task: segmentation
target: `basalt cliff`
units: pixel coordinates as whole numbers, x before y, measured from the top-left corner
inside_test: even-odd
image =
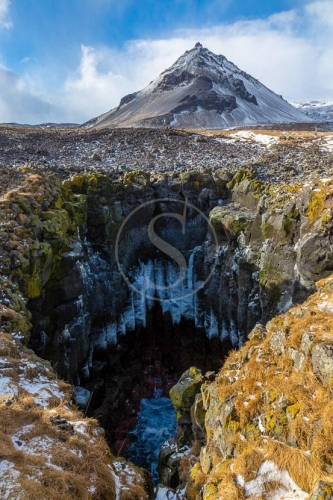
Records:
[[[163,446],[160,455],[160,498],[185,498],[198,500],[258,498],[332,498],[331,385],[333,375],[331,322],[333,257],[332,214],[333,181],[329,176],[293,183],[260,181],[251,170],[192,170],[170,173],[120,172],[109,175],[95,171],[77,173],[62,179],[38,166],[28,165],[17,169],[16,185],[7,186],[0,201],[1,221],[1,299],[0,430],[2,434],[0,492],[4,498],[36,498],[36,493],[47,498],[128,499],[155,498],[148,473],[118,458],[126,452],[142,397],[152,397],[157,388],[164,396],[170,394],[177,413],[177,436]],[[155,217],[159,236],[173,248],[177,247],[187,262],[179,296],[171,285],[179,278],[180,267],[147,238],[147,225]],[[150,293],[142,294],[140,288],[149,278]],[[186,206],[185,231],[179,229]]]

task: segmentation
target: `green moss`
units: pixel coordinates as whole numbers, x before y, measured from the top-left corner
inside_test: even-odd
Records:
[[[44,234],[47,233],[48,235],[53,237],[64,238],[70,225],[68,213],[64,210],[58,210],[56,211],[48,211],[43,213],[42,216],[44,220]]]
[[[245,179],[253,179],[253,173],[247,170],[241,170],[235,174],[231,181],[226,184],[226,187],[231,190],[232,189],[236,186],[235,185],[239,184]]]
[[[87,185],[87,177],[86,175],[78,174],[80,175],[76,175],[72,178],[68,187],[72,187],[73,186],[76,188],[82,189],[86,187]]]
[[[36,272],[31,276],[27,279],[26,290],[26,295],[28,299],[32,299],[37,298],[41,295],[43,287],[42,286],[42,281],[40,275]]]
[[[79,227],[84,225],[86,221],[87,215],[87,199],[85,195],[75,195],[75,201],[66,202],[64,205],[64,209],[68,212],[69,216],[70,228],[73,232]]]
[[[202,177],[200,173],[196,171],[187,171],[189,172],[180,173],[179,178],[182,183],[188,183],[192,182],[193,184],[197,182],[197,186],[200,186],[200,183],[202,179]]]
[[[233,235],[238,236],[243,232],[245,231],[248,226],[249,222],[245,217],[241,215],[239,217],[238,215],[233,218],[231,222],[228,226],[228,228],[231,232]]]
[[[261,225],[261,230],[263,235],[265,239],[271,239],[273,236],[275,231],[274,230],[273,226],[267,222],[266,222]]]
[[[176,410],[178,419],[185,413],[190,412],[191,407],[194,403],[195,397],[200,391],[201,386],[203,379],[201,371],[194,367],[189,368],[181,377],[177,384],[171,388],[170,393],[170,397],[174,406]]]
[[[268,261],[259,272],[259,282],[261,286],[264,290],[267,296],[268,302],[269,307],[271,312],[275,312],[278,304],[281,298],[282,294],[281,286],[283,282],[282,276],[278,268],[270,261]]]
[[[142,171],[132,171],[134,172],[129,172],[125,174],[124,179],[124,185],[136,184],[139,185],[144,186],[148,186],[150,182],[150,174],[146,172]]]
[[[255,179],[252,179],[248,186],[248,192],[250,192],[255,193],[252,195],[256,198],[260,198],[260,197],[262,193],[265,189],[265,186],[259,181]]]
[[[292,228],[296,225],[296,221],[299,217],[300,213],[298,208],[294,205],[291,210],[290,210],[284,215],[282,225],[284,231],[286,235],[290,235],[292,232]]]
[[[272,261],[269,261],[264,264],[262,268],[259,272],[259,282],[262,287],[267,288],[272,288],[273,285],[280,285],[283,281],[281,274],[278,268],[279,267],[276,267]]]
[[[216,207],[210,212],[209,217],[210,221],[215,230],[219,240],[225,239],[226,233],[230,233],[232,236],[237,237],[242,233],[244,233],[252,222],[252,218],[245,215],[228,210],[228,208]]]

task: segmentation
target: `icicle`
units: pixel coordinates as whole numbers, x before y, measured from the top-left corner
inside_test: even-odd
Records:
[[[162,380],[159,378],[154,378],[154,388],[153,397],[154,399],[158,399],[162,397],[163,393],[163,389],[161,388],[162,384]]]

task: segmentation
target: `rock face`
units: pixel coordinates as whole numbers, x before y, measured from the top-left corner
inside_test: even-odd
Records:
[[[279,96],[268,89],[258,81],[240,69],[221,55],[217,56],[199,44],[191,50],[186,52],[168,69],[141,91],[123,97],[118,107],[88,122],[85,126],[94,127],[145,127],[174,126],[180,128],[225,128],[236,126],[270,123],[286,123],[312,121],[307,116],[294,108]]]
[[[240,172],[233,177],[225,172],[201,174],[195,172],[151,179],[146,172],[132,172],[115,181],[102,174],[77,175],[63,184],[55,179],[36,175],[29,177],[21,189],[12,191],[0,202],[4,223],[1,243],[3,248],[1,263],[4,275],[5,306],[1,311],[2,325],[9,332],[15,325],[15,332],[30,339],[30,344],[38,354],[52,360],[58,373],[76,386],[83,386],[91,395],[89,410],[99,416],[110,441],[117,450],[126,448],[128,431],[136,423],[136,412],[141,398],[153,396],[157,384],[166,395],[181,373],[193,365],[204,371],[220,368],[230,348],[240,348],[257,322],[265,324],[273,314],[287,310],[293,303],[304,300],[313,289],[315,279],[329,275],[332,269],[331,232],[331,181],[319,182],[313,186],[264,186],[248,172]],[[157,197],[171,199],[173,208],[185,199],[209,218],[218,238],[218,249],[207,243],[207,228],[192,207],[184,237],[175,228],[165,217],[161,218],[160,234],[174,246],[180,245],[188,264],[185,284],[190,296],[172,302],[167,294],[164,302],[155,304],[147,296],[143,299],[130,287],[126,287],[115,261],[115,244],[118,231],[128,215],[144,203],[149,203]],[[134,219],[120,245],[123,268],[135,283],[141,282],[147,270],[157,277],[163,290],[178,273],[178,267],[171,261],[161,257],[144,235],[153,212],[148,204],[144,213]],[[313,351],[313,361],[316,372],[324,381],[330,378],[330,351],[325,346],[325,357]],[[284,353],[284,336],[279,333],[271,339],[272,346]],[[195,293],[197,286],[212,268],[214,273],[205,288]],[[302,352],[290,351],[298,367],[305,363]],[[156,208],[159,217],[171,208],[161,201]],[[199,419],[197,433],[201,434]]]
[[[230,355],[214,381],[202,384],[197,396],[202,399],[203,404],[205,440],[200,449],[197,442],[180,464],[180,487],[172,486],[179,492],[186,485],[185,499],[222,500],[250,498],[306,498],[317,499],[332,498],[332,453],[330,436],[332,425],[332,382],[331,371],[333,362],[326,353],[332,337],[333,276],[316,284],[318,291],[303,304],[290,309],[286,314],[276,317],[268,323],[265,330],[257,327],[251,333],[247,342],[240,350]],[[324,352],[326,357],[318,371],[318,352]],[[179,440],[174,445],[174,451],[182,444]],[[195,412],[192,411],[192,423],[196,423]]]

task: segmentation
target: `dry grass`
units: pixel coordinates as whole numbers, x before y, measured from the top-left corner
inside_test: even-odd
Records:
[[[52,500],[105,500],[115,498],[115,475],[119,478],[120,490],[120,500],[143,500],[147,498],[145,478],[135,467],[128,465],[124,473],[112,471],[113,459],[105,442],[102,438],[95,437],[94,433],[97,423],[94,419],[84,419],[81,413],[58,403],[55,409],[47,408],[42,409],[36,404],[31,396],[18,396],[9,406],[0,400],[0,461],[6,460],[13,464],[13,469],[20,474],[14,485],[11,498],[20,498],[24,500],[34,500],[38,498]],[[78,421],[86,423],[84,433],[59,428],[50,421],[50,417],[59,415],[71,425]],[[91,486],[95,487],[92,493],[88,490]]]
[[[190,452],[186,455],[180,460],[179,471],[180,484],[183,484],[187,482],[189,478],[191,469],[192,469],[194,465],[198,462],[198,458],[200,454],[200,450],[201,448],[199,444],[194,442]]]
[[[138,484],[132,486],[130,490],[125,488],[120,491],[120,500],[142,500],[147,498],[147,494],[145,490],[142,485]]]
[[[304,491],[310,493],[316,483],[323,475],[320,466],[320,464],[316,458],[308,457],[302,450],[288,446],[282,443],[269,439],[264,443],[263,450],[267,459],[273,461],[280,470],[286,470],[297,485]]]
[[[265,457],[262,451],[258,448],[253,446],[249,448],[245,452],[237,457],[236,458],[233,463],[233,469],[236,474],[240,474],[246,482],[250,481],[256,478],[259,469],[261,465],[265,460]]]
[[[47,498],[51,500],[62,499],[80,499],[91,498],[88,490],[92,477],[96,477],[96,482],[101,495],[94,498],[112,497],[114,493],[114,485],[108,468],[109,458],[108,449],[104,441],[77,434],[71,436],[68,432],[58,430],[49,420],[51,413],[38,407],[32,397],[26,396],[18,399],[10,406],[0,405],[0,460],[10,460],[20,473],[20,478],[33,477],[33,480],[20,481],[24,499]],[[20,439],[29,445],[34,438],[38,438],[38,444],[47,438],[48,447],[44,451],[42,444],[40,449],[37,444],[35,453],[32,444],[28,452],[26,448],[21,451],[15,448],[11,436],[18,434]],[[56,414],[72,419],[82,419],[82,415],[68,410],[58,405]],[[25,434],[20,432],[29,425],[34,427],[28,429]],[[91,429],[96,425],[95,421],[90,421]]]
[[[147,498],[145,479],[133,466],[127,465],[124,474],[112,469],[113,458],[104,440],[95,436],[94,432],[98,423],[93,419],[87,419],[70,405],[71,387],[67,384],[57,380],[47,364],[19,344],[15,346],[10,336],[0,333],[0,349],[9,365],[6,371],[1,370],[1,376],[7,375],[11,380],[15,396],[5,396],[0,399],[0,461],[8,461],[13,464],[13,471],[19,474],[17,478],[9,476],[6,484],[10,489],[9,498],[19,498],[23,500],[33,500],[37,498],[51,500],[105,500],[115,498],[115,477],[121,486],[120,500],[142,500]],[[28,394],[20,385],[20,377],[23,373],[25,382],[29,377],[32,381],[41,376],[62,391],[64,396],[62,400],[55,396],[49,398],[47,406],[43,408],[36,403],[33,395]],[[50,418],[59,416],[66,421],[65,429],[58,427]],[[75,427],[75,422],[80,422],[80,429],[84,428],[83,432]],[[88,490],[93,486],[93,491]]]
[[[215,495],[210,496],[208,500],[245,500],[245,492],[244,488],[240,486],[236,483],[236,479],[235,474],[228,469],[223,467],[223,468],[214,472],[210,475],[209,480],[215,485],[217,490]]]
[[[318,480],[333,480],[333,404],[330,383],[325,387],[312,371],[311,349],[305,353],[303,368],[297,371],[294,366],[294,362],[289,352],[290,348],[300,352],[304,332],[313,334],[312,346],[319,342],[332,344],[333,335],[332,312],[317,306],[325,301],[330,305],[333,301],[333,279],[329,278],[318,283],[319,291],[300,307],[292,308],[287,314],[277,317],[267,325],[267,335],[263,341],[254,338],[245,344],[240,351],[230,354],[214,383],[214,394],[218,395],[219,402],[215,399],[211,402],[209,411],[213,413],[206,422],[214,422],[214,415],[218,416],[219,405],[232,401],[235,408],[224,421],[216,423],[223,433],[223,438],[231,447],[234,458],[224,461],[219,468],[221,442],[214,441],[220,434],[211,428],[207,445],[214,468],[204,480],[206,484],[213,483],[217,486],[216,498],[214,491],[207,499],[219,498],[242,499],[244,494],[243,489],[235,481],[235,475],[240,474],[246,482],[254,480],[262,463],[268,460],[274,462],[279,470],[285,470],[299,487],[309,494]],[[278,331],[283,332],[285,337],[284,352],[275,351],[275,345],[270,343],[272,334]],[[284,487],[277,481],[267,481],[263,498],[269,498],[270,493]],[[263,427],[259,428],[259,419]]]

